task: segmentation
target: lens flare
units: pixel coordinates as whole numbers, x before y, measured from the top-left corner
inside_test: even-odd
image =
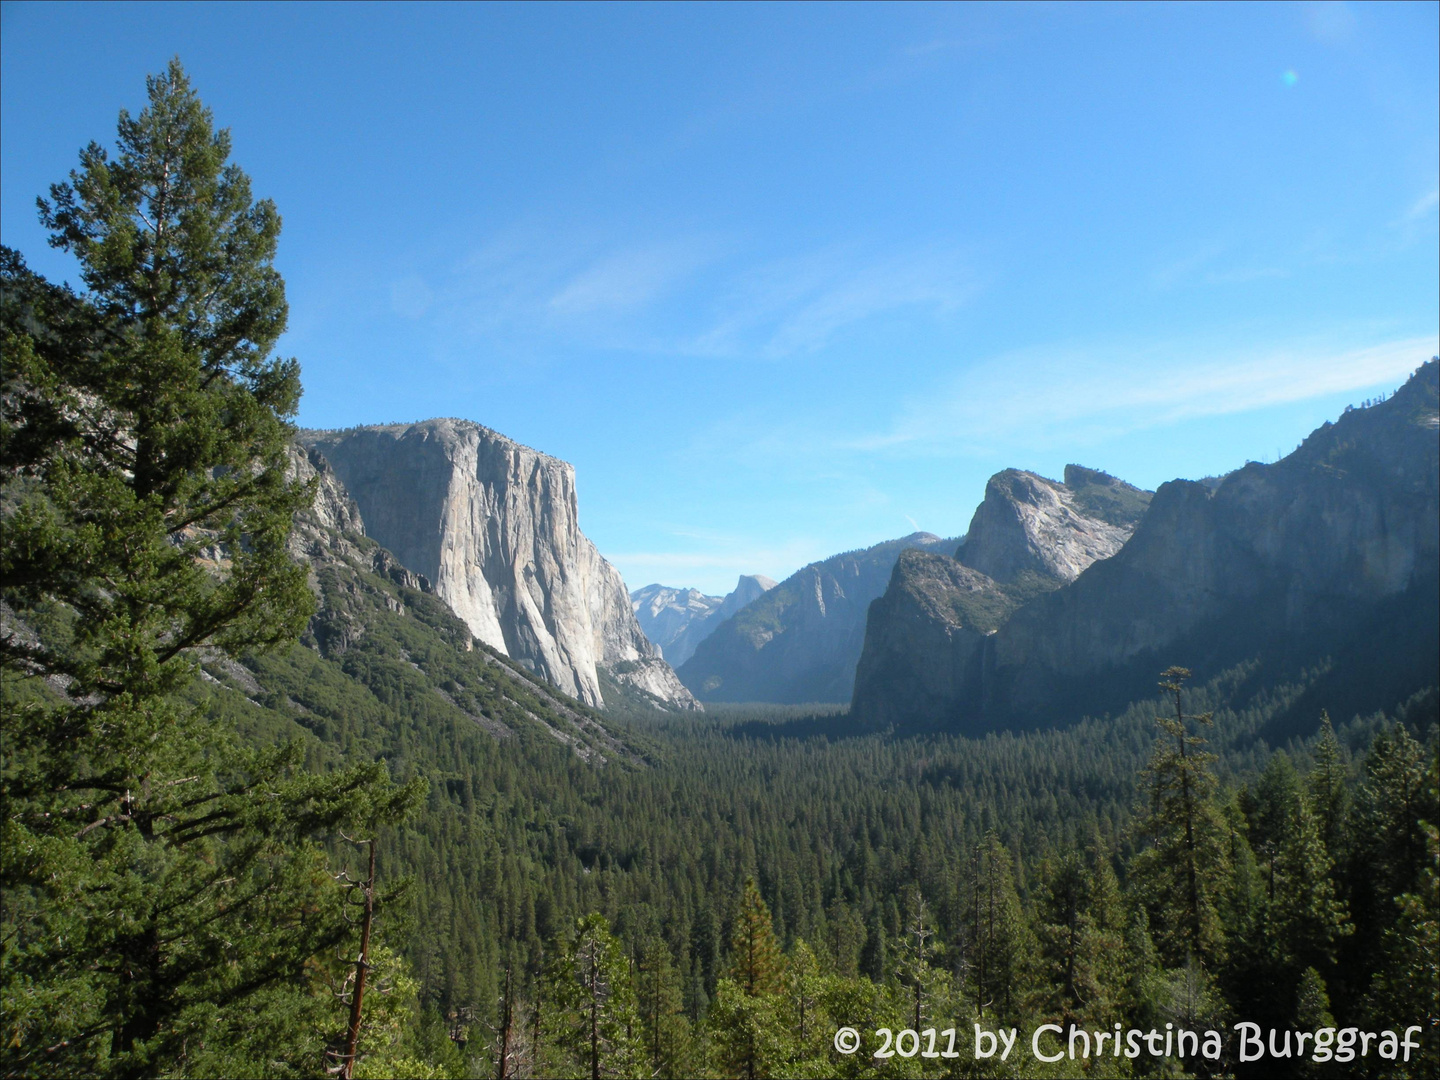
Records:
[[[1297,72],[1292,69],[1284,71],[1281,77],[1282,83],[1287,87],[1292,87],[1297,84],[1299,77]]]

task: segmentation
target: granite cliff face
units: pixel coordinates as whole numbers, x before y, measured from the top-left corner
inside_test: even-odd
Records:
[[[642,630],[672,666],[677,667],[690,658],[698,644],[722,622],[775,586],[776,582],[762,575],[741,575],[734,590],[722,598],[703,594],[694,588],[682,589],[653,584],[630,593],[631,603]]]
[[[1017,601],[993,579],[942,553],[903,551],[884,594],[870,605],[862,651],[856,669],[851,715],[873,726],[903,725],[912,719],[946,715],[952,704],[978,676],[983,643],[1018,606]]]
[[[869,603],[882,593],[901,552],[911,548],[923,551],[950,549],[955,542],[924,533],[917,533],[863,550],[845,553],[807,566],[718,624],[679,669],[680,678],[702,701],[803,703],[848,701],[865,634],[865,616]]]
[[[620,576],[579,529],[574,467],[466,420],[442,419],[420,423],[301,433],[301,444],[327,462],[356,504],[368,535],[390,550],[402,565],[424,577],[480,641],[529,668],[569,695],[590,705],[603,705],[596,665],[607,665],[613,677],[673,707],[698,707],[640,630]]]
[[[1284,683],[1309,687],[1294,709],[1317,714],[1323,704],[1337,715],[1388,707],[1434,682],[1440,644],[1440,418],[1437,406],[1437,363],[1431,360],[1388,400],[1321,426],[1293,453],[1275,464],[1252,463],[1214,483],[1175,481],[1161,486],[1131,538],[1113,557],[1095,562],[1068,584],[1023,603],[991,633],[974,617],[927,616],[903,594],[927,589],[897,579],[890,617],[874,622],[875,655],[867,658],[854,703],[858,712],[876,722],[948,727],[969,731],[1042,724],[1119,709],[1152,691],[1156,672],[1175,662],[1191,668],[1202,678],[1244,668],[1255,692]],[[906,698],[908,680],[940,667],[945,673]],[[936,587],[928,602],[939,609],[946,589]],[[904,662],[905,639],[912,643],[918,658]]]
[[[1005,470],[992,477],[956,557],[965,565],[1000,583],[1011,583],[1033,574],[1061,584],[1073,581],[1088,565],[1116,554],[1129,537],[1151,496],[1104,473],[1072,465],[1066,467],[1065,483],[1059,484],[1030,472]],[[1097,491],[1111,495],[1110,499],[1099,498]]]
[[[954,558],[938,552],[906,551],[897,562],[885,592],[869,609],[863,649],[857,667],[851,714],[875,724],[900,724],[910,717],[939,715],[979,677],[983,643],[1026,601],[1072,582],[1089,566],[1120,551],[1152,496],[1103,472],[1069,465],[1063,485],[1029,472],[1010,469],[993,475]]]

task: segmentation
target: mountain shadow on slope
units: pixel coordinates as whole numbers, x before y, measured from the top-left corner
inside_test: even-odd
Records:
[[[903,550],[944,550],[956,543],[919,531],[908,536],[811,563],[745,607],[699,643],[693,656],[677,670],[681,680],[701,701],[794,703],[849,701],[853,689],[855,666],[863,647],[867,606],[883,592],[897,558]]]

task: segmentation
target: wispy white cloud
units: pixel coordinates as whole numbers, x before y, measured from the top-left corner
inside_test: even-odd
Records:
[[[920,249],[874,255],[843,248],[833,248],[761,264],[735,276],[713,305],[713,319],[686,344],[686,350],[705,355],[747,355],[777,358],[817,351],[841,331],[871,318],[907,310],[942,316],[967,302],[978,289],[978,276],[964,256],[956,250]]]
[[[1182,256],[1171,259],[1151,272],[1150,279],[1153,285],[1162,289],[1170,288],[1193,276],[1223,254],[1229,246],[1221,241],[1208,241]]]
[[[514,230],[478,247],[448,275],[449,286],[427,293],[426,308],[437,331],[473,344],[475,339],[603,343],[645,352],[715,358],[778,359],[816,352],[849,329],[869,320],[905,312],[923,318],[942,317],[968,301],[978,289],[979,277],[965,253],[939,247],[876,249],[857,244],[832,246],[783,257],[768,256],[731,238],[687,234],[650,242],[615,244],[590,236],[563,236],[543,230]]]
[[[1150,273],[1150,284],[1158,289],[1165,290],[1196,283],[1210,285],[1244,284],[1266,279],[1288,278],[1291,274],[1290,270],[1282,267],[1243,261],[1238,265],[1224,265],[1235,260],[1224,258],[1233,252],[1234,245],[1220,241],[1207,241],[1183,256],[1169,260]]]
[[[708,245],[686,241],[624,250],[606,254],[593,262],[565,283],[549,301],[549,309],[565,315],[581,316],[593,313],[631,310],[648,304],[701,268],[713,256]]]
[[[1415,221],[1436,212],[1440,205],[1440,190],[1431,190],[1413,203],[1406,212],[1405,217],[1406,221]]]
[[[1204,280],[1211,284],[1243,284],[1263,280],[1288,278],[1292,275],[1287,269],[1271,266],[1248,266],[1225,270],[1213,271],[1206,274]]]
[[[924,399],[911,402],[890,427],[847,443],[852,450],[983,453],[996,444],[1041,446],[1091,443],[1131,431],[1194,418],[1244,412],[1380,385],[1397,385],[1438,349],[1434,336],[1394,340],[1358,348],[1338,349],[1312,342],[1203,357],[1195,346],[1101,349],[1031,350],[999,357],[971,368]]]

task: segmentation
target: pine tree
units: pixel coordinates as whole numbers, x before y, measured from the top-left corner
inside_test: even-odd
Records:
[[[786,1028],[793,1036],[795,1055],[792,1072],[799,1074],[814,1073],[817,1064],[825,1059],[833,1030],[822,1004],[827,985],[827,980],[813,951],[803,939],[797,941],[787,957],[783,976],[784,992],[783,1016]]]
[[[1167,973],[1158,981],[1159,999],[1159,1014],[1151,1026],[1158,1028],[1162,1016],[1167,1026],[1172,1024],[1178,1029],[1193,1031],[1217,1030],[1225,1027],[1229,1018],[1225,1002],[1214,976],[1192,954],[1183,966]],[[1199,1078],[1228,1074],[1228,1070],[1209,1061],[1203,1057],[1186,1058],[1185,1067]]]
[[[1346,769],[1328,712],[1321,711],[1321,735],[1315,751],[1314,763],[1308,778],[1308,786],[1312,805],[1319,822],[1321,840],[1332,859],[1338,862],[1344,856],[1338,847],[1349,804],[1349,794],[1346,779]]]
[[[1119,964],[1123,943],[1118,883],[1098,839],[1088,858],[1075,850],[1042,865],[1037,911],[1037,932],[1043,976],[1039,983],[1045,990],[1044,1011],[1066,1023],[1103,1022],[1118,994],[1124,977]]]
[[[575,1068],[593,1080],[608,1076],[634,1076],[639,1055],[637,1043],[638,1025],[630,967],[621,943],[611,932],[607,919],[596,912],[576,920],[573,936],[559,945],[547,973],[547,994],[543,1005],[546,1055],[536,1068],[545,1075],[555,1075]]]
[[[1303,1031],[1336,1026],[1330,1011],[1330,1004],[1324,981],[1317,970],[1311,966],[1303,972],[1297,988],[1296,996],[1295,1019],[1297,1029]]]
[[[907,916],[900,939],[900,961],[897,967],[897,974],[909,1000],[908,1026],[918,1031],[929,1025],[932,1018],[943,974],[932,966],[932,958],[935,953],[935,932],[928,908],[918,888],[911,886],[906,897]]]
[[[1008,849],[990,832],[975,853],[967,915],[970,991],[977,1017],[988,1013],[1006,1020],[1014,1017],[1028,1003],[1031,969],[1037,949],[1014,885],[1014,861]]]
[[[1368,839],[1359,859],[1372,890],[1387,900],[1414,889],[1426,866],[1426,840],[1421,821],[1432,821],[1436,814],[1434,797],[1425,784],[1426,750],[1398,723],[1375,737],[1365,760],[1365,781],[1358,793],[1355,824],[1358,835]]]
[[[635,971],[635,986],[638,1012],[643,1025],[645,1057],[650,1061],[647,1075],[662,1077],[683,1077],[694,1072],[691,1054],[691,1026],[685,1015],[683,987],[673,965],[669,949],[660,937],[652,936],[644,940]]]
[[[888,939],[881,908],[878,904],[872,904],[864,921],[865,937],[860,953],[858,964],[858,972],[877,984],[883,983],[891,971],[889,954]]]
[[[748,995],[754,997],[774,994],[780,989],[783,958],[775,936],[770,912],[753,878],[747,878],[732,932],[730,978]]]
[[[1395,724],[1377,733],[1364,759],[1364,781],[1357,792],[1350,820],[1349,857],[1346,868],[1349,908],[1356,930],[1343,949],[1342,967],[1351,973],[1349,981],[1334,987],[1338,999],[1364,998],[1376,957],[1384,952],[1385,932],[1397,926],[1404,895],[1421,895],[1420,886],[1427,864],[1425,823],[1440,820],[1434,792],[1426,783],[1426,761],[1435,759],[1401,725]]]
[[[207,713],[194,687],[202,655],[236,655],[293,640],[313,609],[303,570],[287,554],[291,520],[311,492],[286,478],[286,453],[299,387],[297,364],[269,357],[286,319],[283,286],[271,263],[280,222],[272,204],[252,202],[246,175],[227,161],[229,146],[176,63],[148,82],[149,105],[137,118],[121,112],[117,158],[91,143],[79,169],[40,206],[54,244],[79,259],[84,295],[51,286],[3,252],[3,481],[4,679],[3,988],[13,1032],[4,1048],[6,1072],[147,1076],[208,1054],[232,1074],[259,1068],[250,1061],[317,1061],[325,1002],[314,964],[352,936],[324,859],[310,838],[348,824],[370,829],[405,814],[421,787],[394,790],[379,762],[316,777],[303,772],[301,745],[247,747]]]
[[[1300,780],[1288,755],[1282,750],[1272,755],[1257,783],[1249,805],[1250,819],[1249,835],[1253,849],[1265,866],[1267,899],[1273,900],[1275,891],[1276,856],[1291,829],[1300,795]]]
[[[792,1048],[779,1023],[784,985],[784,960],[774,934],[770,912],[752,878],[746,878],[731,937],[731,961],[728,976],[718,983],[708,1023],[725,1069],[748,1080],[774,1074],[774,1070],[789,1057]]]
[[[1272,862],[1271,879],[1274,885],[1267,915],[1270,942],[1282,966],[1296,974],[1310,967],[1330,968],[1334,962],[1337,942],[1352,931],[1344,901],[1337,899],[1331,876],[1332,863],[1321,838],[1319,825],[1306,797],[1297,792]]]
[[[1217,907],[1228,878],[1227,833],[1213,800],[1216,782],[1210,766],[1215,756],[1203,750],[1206,740],[1189,732],[1188,721],[1210,725],[1210,714],[1186,715],[1182,707],[1183,682],[1191,675],[1187,669],[1172,666],[1163,673],[1160,686],[1173,700],[1174,716],[1156,715],[1156,723],[1161,732],[1145,775],[1150,803],[1139,827],[1149,846],[1136,858],[1132,872],[1145,892],[1161,953],[1172,965],[1181,965],[1191,953],[1205,963],[1221,955],[1225,941]]]
[[[702,903],[697,911],[691,927],[690,946],[695,965],[693,977],[698,985],[692,992],[693,1006],[692,1019],[698,1022],[704,1011],[704,1005],[713,994],[720,974],[720,952],[721,938],[714,909],[708,901]]]
[[[1168,1002],[1165,984],[1165,976],[1159,952],[1154,943],[1148,916],[1143,906],[1138,906],[1132,915],[1125,936],[1125,972],[1126,984],[1123,997],[1124,1013],[1136,1026],[1155,1027],[1164,1023],[1160,1018]]]
[[[1294,1013],[1296,1030],[1314,1032],[1324,1028],[1333,1028],[1337,1026],[1331,1011],[1331,1006],[1324,980],[1315,968],[1306,968],[1297,987]],[[1300,1075],[1311,1076],[1325,1075],[1330,1071],[1326,1066],[1308,1060],[1297,1063]]]
[[[1422,777],[1417,801],[1424,815],[1416,823],[1426,845],[1426,860],[1417,870],[1412,888],[1394,898],[1396,918],[1381,934],[1380,962],[1364,1004],[1364,1014],[1378,1027],[1421,1024],[1421,1061],[1432,1067],[1440,1058],[1440,871],[1440,758],[1431,742],[1428,767]]]

